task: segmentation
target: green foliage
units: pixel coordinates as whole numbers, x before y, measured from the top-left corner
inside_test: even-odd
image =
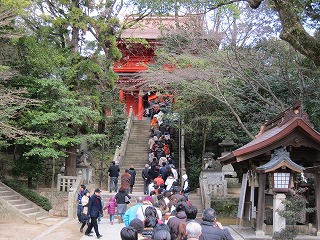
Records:
[[[194,156],[192,156],[189,161],[187,159],[187,170],[189,182],[191,190],[194,190],[199,187],[199,179],[200,173],[202,169],[202,164],[200,160]]]
[[[291,197],[283,201],[284,206],[284,210],[277,210],[280,216],[286,219],[286,224],[294,225],[293,226],[293,227],[286,229],[284,229],[280,232],[275,232],[273,238],[276,239],[292,239],[296,238],[297,234],[297,230],[294,226],[299,222],[303,222],[305,217],[305,214],[308,213],[314,212],[317,208],[313,208],[307,207],[308,202],[307,199],[302,195],[296,194]]]
[[[37,193],[26,187],[22,181],[15,180],[3,179],[2,182],[10,187],[28,199],[44,209],[44,210],[48,211],[53,208],[49,200],[46,198],[42,196]]]
[[[233,218],[236,217],[238,208],[239,199],[228,199],[218,200],[216,199],[211,202],[211,206],[216,212],[219,217],[229,217]]]

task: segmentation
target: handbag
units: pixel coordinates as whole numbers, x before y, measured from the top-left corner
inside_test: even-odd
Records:
[[[125,203],[128,204],[130,203],[130,200],[128,196],[125,196]]]

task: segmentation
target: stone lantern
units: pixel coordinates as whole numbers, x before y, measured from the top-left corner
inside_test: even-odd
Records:
[[[229,189],[232,188],[238,188],[239,186],[239,181],[237,177],[237,173],[235,172],[233,167],[231,164],[227,164],[222,167],[222,172],[226,178],[227,182],[227,185]],[[222,148],[221,157],[222,157],[230,153],[233,146],[234,147],[236,145],[233,140],[229,139],[225,139],[221,143],[217,144]]]

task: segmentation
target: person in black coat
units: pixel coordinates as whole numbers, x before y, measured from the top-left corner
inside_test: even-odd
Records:
[[[94,193],[90,198],[88,206],[88,216],[90,216],[91,220],[85,233],[86,236],[93,236],[89,233],[91,233],[92,228],[94,228],[96,235],[98,239],[102,237],[103,236],[99,233],[97,220],[99,216],[102,211],[101,197],[100,196],[101,190],[99,189],[95,189]]]
[[[119,165],[116,165],[114,160],[113,162],[112,160],[112,165],[110,166],[108,170],[110,179],[110,192],[111,194],[112,190],[114,184],[114,189],[116,193],[118,190],[118,179],[120,170]]]
[[[146,164],[144,169],[142,171],[142,178],[144,182],[144,194],[148,194],[148,181],[147,183],[148,177],[149,166],[150,165]]]
[[[135,170],[133,165],[131,165],[129,169],[129,174],[131,175],[130,180],[130,194],[132,194],[133,188],[134,183],[135,185],[136,170]]]

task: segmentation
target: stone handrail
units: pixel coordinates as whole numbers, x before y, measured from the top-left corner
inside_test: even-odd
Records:
[[[71,218],[75,217],[76,209],[76,205],[78,194],[78,192],[83,181],[83,176],[81,172],[76,176],[76,180],[73,185],[73,186],[68,189],[68,217]]]
[[[123,139],[121,143],[121,146],[116,148],[113,160],[121,166],[125,158],[128,142],[132,126],[133,116],[133,109],[131,105],[130,107],[129,113],[128,117],[124,133]]]

